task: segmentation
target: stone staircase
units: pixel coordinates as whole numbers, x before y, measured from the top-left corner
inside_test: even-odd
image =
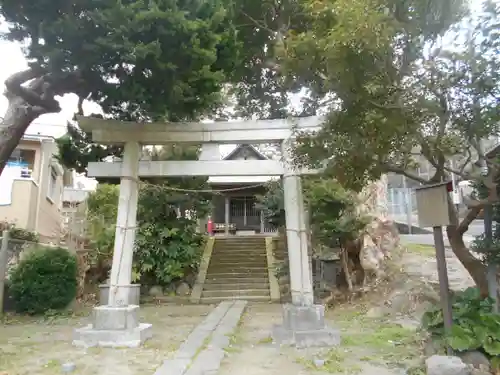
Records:
[[[255,236],[235,236],[233,237],[216,238],[205,281],[201,297],[201,303],[211,303],[226,300],[242,299],[250,301],[271,301],[265,237]]]

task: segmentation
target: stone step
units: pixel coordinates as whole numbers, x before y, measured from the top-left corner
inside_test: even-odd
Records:
[[[212,269],[220,268],[224,269],[225,268],[234,268],[249,269],[253,270],[258,269],[266,269],[266,271],[268,267],[267,262],[249,262],[245,261],[237,262],[220,262],[215,261],[211,262],[209,267],[214,268]]]
[[[204,286],[203,291],[222,290],[227,290],[228,288],[232,288],[240,290],[269,290],[270,287],[268,282],[250,283],[244,283],[239,282],[235,283],[205,283]]]
[[[214,251],[212,254],[212,258],[218,259],[222,258],[226,259],[227,258],[242,259],[240,258],[249,259],[266,259],[268,255],[264,252],[230,252],[232,251],[224,252],[220,252]]]
[[[220,237],[215,239],[215,242],[224,243],[228,243],[235,242],[233,243],[250,242],[265,242],[267,238],[263,237],[259,237],[243,236],[239,236],[235,237],[230,237],[222,238]]]
[[[244,300],[256,302],[271,302],[271,300],[270,296],[235,296],[231,297],[203,297],[200,299],[200,303],[207,304],[213,304],[228,300]]]
[[[249,270],[244,268],[230,267],[222,267],[224,268],[218,267],[210,267],[207,272],[207,276],[214,277],[222,275],[232,274],[236,277],[252,277],[267,276],[269,271],[265,268],[260,268]]]
[[[224,249],[244,249],[248,248],[253,249],[259,248],[260,249],[265,249],[267,244],[258,242],[252,243],[219,243],[215,242],[214,246],[215,248]]]
[[[250,262],[243,258],[239,260],[234,260],[228,261],[224,259],[211,259],[210,264],[209,262],[209,267],[228,266],[234,266],[242,268],[244,268],[248,266],[252,268],[267,268],[267,261],[265,260]]]
[[[241,283],[246,283],[250,280],[251,283],[255,282],[252,280],[261,280],[259,281],[265,280],[265,282],[269,282],[269,274],[261,272],[261,273],[246,274],[231,272],[221,272],[217,273],[210,273],[206,275],[206,280],[213,280],[217,283],[227,282],[229,286],[231,283],[226,280],[233,279],[239,279]]]
[[[236,247],[223,247],[215,246],[213,251],[215,252],[224,253],[230,252],[239,253],[243,252],[252,254],[253,253],[266,253],[266,249],[262,247],[258,246],[246,245],[248,246]]]
[[[212,254],[211,259],[225,260],[227,259],[242,260],[240,259],[257,260],[267,260],[267,256],[266,253],[244,253],[242,252],[241,254],[237,253],[233,253],[229,252],[225,253],[218,253],[216,252]]]
[[[270,293],[269,289],[265,290],[255,289],[250,289],[246,290],[220,290],[202,291],[202,297],[219,297],[217,298],[226,297],[230,297],[253,296],[266,296],[270,299]]]
[[[211,257],[211,259],[223,260],[240,260],[245,259],[253,261],[267,261],[267,254],[265,253],[260,254],[254,253],[234,253],[229,252],[225,253],[213,253]]]
[[[218,285],[222,284],[225,285],[240,284],[238,283],[245,284],[256,284],[269,283],[268,276],[264,277],[221,277],[213,278],[208,275],[205,281],[205,285],[211,285],[213,284]]]
[[[215,254],[228,255],[232,254],[240,256],[244,255],[248,255],[263,256],[267,254],[265,249],[260,249],[216,249],[218,248],[214,249],[212,253]]]
[[[221,256],[248,257],[263,257],[267,256],[267,254],[264,250],[260,251],[252,250],[223,250],[225,251],[215,249],[212,253],[213,256]]]
[[[266,242],[265,240],[255,241],[220,241],[216,240],[214,243],[216,246],[223,245],[233,246],[246,245],[261,246],[265,246]]]
[[[254,255],[259,256],[266,255],[266,250],[264,249],[233,249],[235,248],[229,249],[217,249],[217,248],[213,250],[213,254],[219,254],[230,255],[228,254],[242,255],[246,254],[247,255]]]

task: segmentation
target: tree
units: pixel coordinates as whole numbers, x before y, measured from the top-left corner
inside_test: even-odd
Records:
[[[313,251],[317,255],[330,255],[334,252],[341,257],[344,276],[349,290],[353,291],[353,282],[349,268],[349,263],[361,269],[364,273],[369,270],[364,270],[360,260],[360,247],[353,246],[367,228],[367,224],[373,219],[368,216],[360,213],[358,209],[361,202],[359,198],[354,192],[346,190],[332,176],[308,176],[303,179],[304,200],[309,213],[310,235],[309,241]],[[284,229],[285,223],[284,197],[282,183],[274,181],[268,184],[265,195],[258,197],[258,207],[262,210],[267,221],[279,229]]]
[[[460,223],[455,207],[449,202],[454,222],[446,229],[453,250],[484,294],[488,293],[484,267],[466,248],[462,237],[470,223],[485,205],[497,200],[496,187],[499,166],[492,155],[485,152],[483,139],[498,135],[499,61],[495,52],[498,48],[498,5],[488,1],[480,18],[464,18],[464,4],[460,1],[327,1],[305,2],[304,9],[310,14],[311,30],[304,33],[291,33],[282,53],[281,63],[287,74],[306,76],[314,84],[328,88],[331,98],[326,119],[321,129],[313,135],[302,134],[296,152],[296,163],[316,165],[326,160],[329,169],[345,186],[359,190],[368,181],[390,172],[402,175],[423,184],[446,180],[452,172],[462,179],[485,182],[489,191],[488,198],[481,200],[472,198],[467,201],[469,211]],[[448,47],[442,36],[458,28],[458,21],[467,22],[471,32],[464,46],[457,43],[454,49]],[[433,167],[434,174],[427,180],[414,172],[419,162],[422,158]],[[486,177],[480,174],[486,164],[489,168]]]
[[[153,119],[181,120],[196,118],[215,109],[220,101],[221,88],[230,78],[238,59],[239,44],[232,21],[231,3],[224,0],[195,1],[154,0],[146,2],[136,0],[114,1],[80,0],[71,2],[44,0],[34,2],[29,0],[0,0],[0,16],[8,22],[9,28],[2,36],[11,41],[22,42],[29,68],[8,78],[5,83],[9,106],[0,126],[0,172],[30,123],[42,114],[57,112],[61,109],[55,97],[73,92],[79,96],[79,112],[83,113],[82,106],[83,100],[91,100],[100,104],[106,117],[135,121],[147,121]]]
[[[165,285],[173,280],[184,276],[197,268],[201,253],[202,234],[196,232],[197,225],[196,220],[199,215],[203,216],[207,208],[207,201],[193,201],[190,207],[191,213],[190,217],[178,217],[179,199],[176,193],[171,191],[172,185],[143,183],[140,186],[138,207],[137,234],[134,255],[134,277],[149,285]],[[118,200],[119,190],[117,185],[99,184],[96,190],[88,197],[88,219],[89,227],[88,236],[93,250],[89,254],[89,260],[92,266],[90,272],[94,281],[104,281],[108,276],[111,265],[115,235],[116,214],[118,209]]]

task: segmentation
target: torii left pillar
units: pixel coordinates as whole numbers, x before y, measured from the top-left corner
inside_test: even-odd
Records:
[[[73,345],[88,347],[96,346],[109,347],[136,347],[152,336],[152,324],[139,323],[138,318],[139,305],[130,304],[131,289],[135,288],[131,283],[133,255],[136,229],[136,222],[139,188],[139,161],[141,153],[141,145],[136,142],[127,142],[124,147],[124,154],[122,166],[114,248],[110,284],[108,305],[95,307],[93,313],[93,322],[89,326],[75,330]]]

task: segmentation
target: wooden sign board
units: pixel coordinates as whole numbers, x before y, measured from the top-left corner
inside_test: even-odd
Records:
[[[450,218],[448,204],[449,195],[451,186],[451,182],[444,182],[438,184],[421,186],[423,187],[416,188],[416,196],[419,226],[422,227],[435,227],[446,226],[450,224]]]

